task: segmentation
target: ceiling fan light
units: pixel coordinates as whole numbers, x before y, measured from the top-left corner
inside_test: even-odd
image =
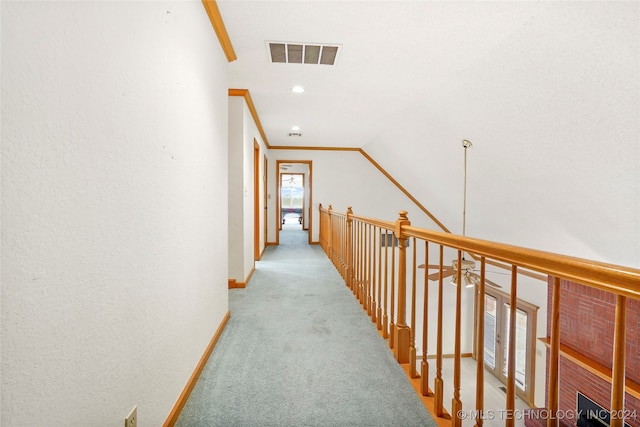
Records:
[[[470,275],[469,271],[465,271],[464,276],[465,287],[470,288],[474,286],[475,285],[475,281],[473,276]]]
[[[464,279],[466,286],[466,288],[470,288],[474,287],[475,284],[473,280],[466,275],[465,274]]]

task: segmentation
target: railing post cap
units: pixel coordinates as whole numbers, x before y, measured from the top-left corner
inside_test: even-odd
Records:
[[[398,239],[404,238],[402,236],[402,231],[401,229],[403,225],[410,225],[410,222],[408,218],[408,212],[403,210],[399,212],[399,216],[401,216],[396,221],[395,234]]]

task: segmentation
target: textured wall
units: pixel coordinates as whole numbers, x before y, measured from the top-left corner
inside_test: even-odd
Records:
[[[138,405],[139,426],[161,426],[227,310],[227,64],[201,2],[2,2],[2,424],[9,426],[119,426],[133,405]]]
[[[244,249],[245,239],[244,219],[246,198],[244,196],[244,111],[244,98],[232,96],[228,98],[229,111],[228,130],[228,179],[229,185],[228,202],[229,206],[228,215],[228,238],[229,264],[228,279],[234,279],[239,282],[244,282]]]
[[[640,265],[640,103],[640,4],[636,2],[552,2],[476,2],[484,13],[505,13],[505,25],[514,24],[526,13],[526,25],[512,29],[502,43],[475,59],[452,52],[452,57],[470,62],[464,69],[433,80],[425,79],[425,87],[415,89],[416,97],[407,101],[407,108],[388,111],[389,130],[364,147],[387,170],[454,232],[461,232],[463,204],[463,138],[474,143],[468,154],[467,235],[475,237],[624,265]],[[470,19],[462,34],[482,21],[482,12],[477,19]],[[479,30],[475,40],[483,40],[484,32]],[[500,29],[487,30],[490,35],[500,34]]]
[[[229,101],[229,227],[229,278],[243,283],[251,272],[255,264],[254,259],[254,139],[260,145],[259,176],[263,177],[263,156],[265,152],[263,142],[253,118],[246,104],[244,97],[230,96]],[[260,178],[259,199],[259,208],[261,225],[264,221],[262,216],[263,210],[263,182]],[[264,250],[263,224],[260,228],[260,252]]]

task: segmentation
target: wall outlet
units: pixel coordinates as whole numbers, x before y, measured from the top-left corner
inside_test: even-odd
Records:
[[[125,419],[125,427],[137,427],[137,406],[134,406],[130,413]]]

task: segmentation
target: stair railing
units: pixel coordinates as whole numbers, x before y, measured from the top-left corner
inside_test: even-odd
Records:
[[[405,210],[394,223],[355,215],[349,206],[346,213],[336,213],[331,206],[326,210],[320,204],[320,244],[355,296],[372,319],[383,338],[389,338],[389,346],[398,362],[405,365],[409,376],[420,379],[420,394],[433,397],[434,416],[450,419],[451,426],[462,426],[461,377],[461,361],[462,269],[458,268],[456,274],[455,319],[452,413],[448,415],[444,408],[444,390],[442,374],[443,344],[443,282],[444,248],[450,248],[457,252],[457,265],[461,267],[465,251],[480,262],[480,280],[477,284],[479,297],[476,322],[477,334],[475,353],[477,360],[476,385],[475,426],[482,427],[485,409],[483,403],[484,377],[484,326],[485,264],[507,265],[511,272],[510,289],[510,307],[517,307],[518,273],[524,269],[553,277],[548,375],[547,406],[547,427],[558,426],[558,379],[560,344],[560,280],[564,279],[616,294],[616,305],[611,386],[611,427],[623,427],[625,387],[625,311],[628,298],[640,299],[640,270],[636,269],[446,233],[412,227]],[[430,248],[439,248],[439,277],[437,289],[437,311],[434,315],[428,312],[430,293],[425,285],[422,306],[422,350],[419,374],[416,369],[417,361],[415,338],[417,309],[416,290],[418,273],[417,244],[424,245],[424,285],[427,282]],[[507,427],[514,426],[516,386],[515,382],[516,310],[511,309],[509,319],[509,335],[505,423]],[[435,319],[437,325],[434,390],[429,389],[428,338],[428,325]],[[407,278],[410,278],[410,294],[407,302]],[[409,246],[413,256],[406,256]]]

